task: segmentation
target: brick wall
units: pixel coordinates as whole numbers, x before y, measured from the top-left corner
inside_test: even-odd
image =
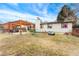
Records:
[[[30,28],[30,25],[32,29],[33,28],[34,30],[35,26],[33,23],[31,23],[26,21],[18,20],[19,21],[10,22],[3,24],[4,30],[6,32],[10,31],[8,30],[13,30],[14,29],[18,26],[29,26]],[[32,24],[33,26],[31,26]]]

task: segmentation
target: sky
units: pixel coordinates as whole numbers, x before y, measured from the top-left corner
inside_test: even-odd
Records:
[[[65,3],[0,3],[0,23],[11,22],[11,21],[15,21],[20,19],[31,22],[35,22],[36,21],[36,17],[41,17],[39,18],[43,21],[50,21],[48,22],[52,21],[56,21],[58,13],[59,13],[64,4]],[[73,5],[71,4],[67,4],[70,6],[76,7],[74,6],[78,7],[78,4]]]

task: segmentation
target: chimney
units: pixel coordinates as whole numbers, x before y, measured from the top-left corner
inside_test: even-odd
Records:
[[[36,32],[40,32],[40,27],[41,21],[39,17],[36,17],[35,26],[35,28]]]

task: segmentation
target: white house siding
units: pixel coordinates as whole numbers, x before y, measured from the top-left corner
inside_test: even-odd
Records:
[[[57,23],[53,24],[49,24],[53,27],[52,28],[48,28],[48,25],[46,24],[41,25],[44,27],[42,28],[40,28],[40,32],[46,32],[50,31],[59,32],[64,32],[62,33],[67,32],[72,32],[72,23],[67,23],[67,26],[69,27],[65,28],[61,28],[61,23]]]
[[[40,32],[40,22],[42,22],[38,19],[37,19],[35,24],[35,28],[36,32]]]
[[[61,28],[62,31],[60,32],[72,32],[72,23],[66,23],[68,24],[68,28]]]
[[[47,24],[41,26],[44,28],[40,28],[40,32],[47,32]]]
[[[50,22],[46,23],[42,23],[41,20],[37,19],[35,24],[35,28],[36,32],[46,32],[51,31],[64,33],[65,32],[72,32],[72,22],[64,22],[63,24],[66,23],[67,24],[67,28],[62,28],[61,25],[62,23],[60,22],[61,23],[57,22],[52,22],[48,23]],[[52,28],[48,28],[48,24],[52,26]],[[41,24],[42,26],[44,28],[41,28]]]

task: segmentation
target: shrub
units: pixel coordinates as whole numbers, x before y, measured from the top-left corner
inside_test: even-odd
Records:
[[[35,29],[31,29],[28,31],[32,32],[35,32]]]

